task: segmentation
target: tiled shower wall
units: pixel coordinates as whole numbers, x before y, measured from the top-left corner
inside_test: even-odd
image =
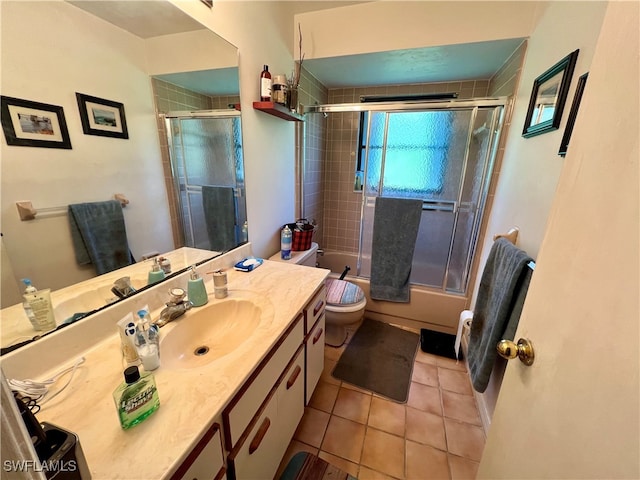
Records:
[[[317,228],[312,240],[321,244],[324,228],[324,173],[325,140],[328,121],[322,114],[307,114],[304,122],[297,123],[298,145],[304,129],[304,157],[296,162],[297,167],[296,178],[296,215],[301,218],[306,218],[317,223]],[[301,78],[299,92],[299,103],[305,105],[324,104],[328,103],[328,91],[323,85],[303,68]],[[302,208],[300,201],[302,196],[304,200]],[[301,185],[299,181],[304,177]],[[302,162],[304,158],[304,167]]]
[[[355,112],[329,114],[326,141],[324,204],[323,233],[319,243],[324,249],[358,253],[359,243],[362,192],[354,191],[354,175],[357,158],[357,145],[359,121],[359,113]],[[459,92],[458,98],[465,99],[477,97],[486,97],[489,89],[489,80],[481,79],[461,82],[448,82],[374,87],[329,89],[329,104],[344,103],[359,103],[361,95],[387,95]]]
[[[154,102],[156,110],[158,133],[161,151],[165,183],[167,192],[172,225],[172,230],[175,248],[184,247],[184,240],[179,223],[181,216],[178,212],[179,206],[173,186],[169,150],[164,118],[160,117],[160,114],[176,111],[223,109],[228,108],[228,104],[236,104],[240,102],[239,96],[223,96],[213,97],[201,94],[158,79],[152,78],[152,86],[154,94]]]

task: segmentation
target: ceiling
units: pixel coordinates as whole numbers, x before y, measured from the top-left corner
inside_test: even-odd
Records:
[[[516,38],[495,41],[410,49],[318,59],[305,60],[302,65],[323,84],[329,88],[352,87],[470,80],[475,79],[489,79],[499,70],[524,39]]]
[[[418,48],[318,59],[306,59],[303,66],[328,88],[457,81],[476,79],[488,79],[499,70],[524,39],[515,38],[486,42]],[[72,4],[142,38],[178,33],[202,29],[202,25],[168,2],[131,0],[123,1],[103,0],[99,1],[67,0]],[[177,74],[165,76],[165,80],[205,94],[216,95],[237,95],[237,68],[235,73],[230,71],[203,71],[196,74]],[[359,1],[284,1],[292,15],[310,11],[340,7],[365,2]],[[210,85],[228,85],[222,90],[211,91]]]

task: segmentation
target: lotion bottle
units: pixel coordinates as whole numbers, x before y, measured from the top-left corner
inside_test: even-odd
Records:
[[[202,306],[208,303],[208,296],[204,280],[197,272],[194,265],[190,267],[191,269],[190,278],[188,282],[187,293],[189,301],[196,307]]]
[[[148,274],[148,285],[155,283],[165,278],[165,273],[162,269],[158,261],[158,257],[155,257],[152,269]]]
[[[23,308],[33,328],[38,331],[42,329],[41,328],[37,321],[37,320],[30,305],[25,296],[23,303]],[[37,292],[37,290],[31,283],[30,279],[26,278],[21,280],[25,284],[26,288],[23,295],[26,295]]]
[[[32,285],[29,279],[24,279],[23,281],[27,287],[23,296],[25,300],[23,306],[28,316],[30,315],[28,310],[30,309],[33,316],[30,319],[35,329],[41,331],[48,331],[56,328],[56,323],[53,311],[53,307],[50,295],[50,289],[38,290]]]

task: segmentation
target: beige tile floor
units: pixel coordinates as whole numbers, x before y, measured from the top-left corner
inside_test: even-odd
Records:
[[[454,480],[475,478],[485,441],[485,437],[465,363],[425,353],[418,349],[407,404],[400,404],[335,379],[331,373],[345,347],[337,348],[325,346],[325,369],[316,389],[281,464],[281,469],[297,451],[309,451],[362,480],[393,479],[403,480],[448,479]]]

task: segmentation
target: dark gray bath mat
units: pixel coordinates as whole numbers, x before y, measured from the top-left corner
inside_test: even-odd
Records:
[[[348,344],[336,365],[332,374],[335,378],[378,394],[400,403],[407,403],[414,361],[419,341],[419,335],[382,322],[365,319]]]

